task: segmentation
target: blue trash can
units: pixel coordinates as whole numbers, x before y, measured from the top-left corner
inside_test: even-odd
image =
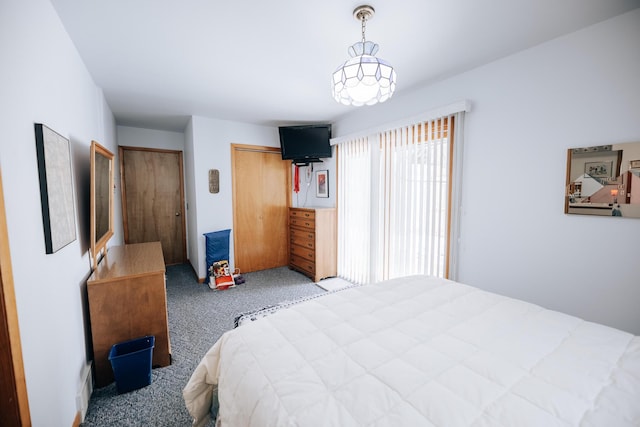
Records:
[[[124,393],[147,386],[151,384],[152,355],[155,342],[155,336],[147,336],[119,343],[112,346],[108,357],[111,363],[118,393]]]

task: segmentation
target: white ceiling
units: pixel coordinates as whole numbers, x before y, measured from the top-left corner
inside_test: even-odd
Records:
[[[351,13],[359,4],[371,4],[377,12],[367,26],[366,37],[380,45],[378,56],[390,62],[397,71],[396,98],[418,86],[432,83],[639,7],[640,0],[374,0],[370,3],[348,0],[51,0],[63,23],[95,81],[103,90],[118,124],[159,129],[182,131],[191,115],[270,125],[334,121],[354,108],[376,108],[343,106],[332,100],[329,82],[331,73],[348,58],[347,47],[360,40],[360,25]]]

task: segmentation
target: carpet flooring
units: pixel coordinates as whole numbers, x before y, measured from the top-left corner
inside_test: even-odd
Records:
[[[148,387],[118,395],[114,383],[94,391],[82,426],[191,426],[191,419],[185,407],[182,392],[193,371],[206,352],[224,332],[233,328],[235,317],[241,313],[275,304],[325,292],[308,278],[285,267],[244,274],[247,282],[224,291],[213,291],[203,284],[199,284],[190,265],[167,266],[167,297],[169,330],[172,353],[172,365],[152,370],[152,382]]]

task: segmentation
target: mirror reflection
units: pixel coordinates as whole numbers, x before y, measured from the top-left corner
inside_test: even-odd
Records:
[[[576,214],[631,217],[640,218],[640,143],[626,143],[590,147],[572,148],[568,150],[566,194],[565,201],[565,213]]]
[[[98,241],[106,235],[109,231],[110,193],[110,159],[101,154],[96,152],[95,161],[96,177],[95,187],[96,192],[95,199],[95,227],[96,241]]]
[[[113,234],[113,188],[114,176],[113,163],[114,155],[108,150],[95,141],[91,142],[91,180],[90,203],[90,251],[94,269],[97,269],[98,258],[98,254],[102,252],[106,254],[106,246],[108,241]]]

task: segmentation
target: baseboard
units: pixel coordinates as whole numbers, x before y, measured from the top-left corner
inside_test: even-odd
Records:
[[[82,417],[80,412],[77,412],[73,422],[72,427],[80,427],[80,426],[82,422]]]
[[[75,419],[74,421],[74,427],[78,425],[84,421],[93,389],[92,362],[88,362],[84,367],[80,377],[81,381],[80,388],[76,397],[76,405],[78,413],[76,419],[79,418],[79,424],[75,424]]]

